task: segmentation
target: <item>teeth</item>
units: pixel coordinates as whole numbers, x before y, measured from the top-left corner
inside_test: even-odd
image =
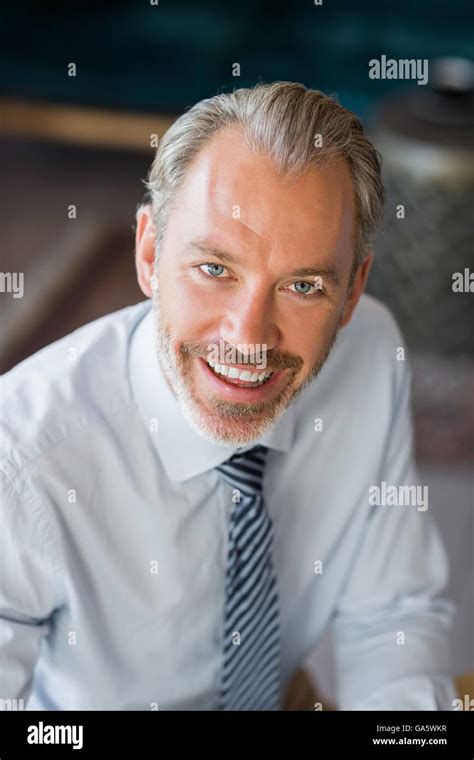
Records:
[[[208,364],[213,368],[214,372],[230,378],[228,379],[238,379],[244,382],[257,382],[261,383],[267,380],[273,372],[252,372],[249,370],[239,370],[238,368],[226,365],[217,364],[210,360],[208,360]]]

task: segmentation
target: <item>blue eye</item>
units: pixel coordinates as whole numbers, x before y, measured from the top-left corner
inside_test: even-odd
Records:
[[[312,297],[319,297],[323,292],[321,288],[311,283],[303,281],[298,281],[290,285],[290,288],[294,287],[296,289],[293,292],[299,296],[311,298]],[[310,290],[313,289],[313,291]]]
[[[312,286],[311,287],[310,283],[304,282],[295,282],[294,285],[297,293],[304,295],[308,294],[309,290]],[[307,289],[302,289],[305,288]]]
[[[217,277],[225,271],[225,268],[221,265],[213,263],[208,263],[200,266],[201,272],[203,267],[205,267],[208,269],[207,274],[212,277]]]

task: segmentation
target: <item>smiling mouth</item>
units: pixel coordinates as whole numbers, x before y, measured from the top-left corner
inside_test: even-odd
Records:
[[[243,370],[237,367],[231,365],[217,364],[211,361],[205,360],[210,370],[221,380],[231,385],[246,388],[258,388],[267,383],[274,375],[274,371],[263,371],[259,370],[255,367],[251,367]]]

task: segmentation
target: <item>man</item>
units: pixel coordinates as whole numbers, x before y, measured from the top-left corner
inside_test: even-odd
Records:
[[[447,579],[446,557],[425,502],[374,503],[373,488],[415,489],[410,412],[410,376],[400,332],[386,307],[363,293],[373,256],[368,240],[382,214],[383,194],[378,157],[356,116],[325,95],[297,84],[278,82],[203,100],[176,121],[161,142],[148,180],[150,199],[137,211],[136,268],[146,301],[91,323],[26,360],[3,377],[3,462],[2,549],[0,559],[0,697],[27,700],[28,709],[200,709],[223,710],[280,709],[287,685],[330,625],[335,647],[340,709],[450,709],[454,693],[450,675],[448,635],[453,607],[437,597]]]

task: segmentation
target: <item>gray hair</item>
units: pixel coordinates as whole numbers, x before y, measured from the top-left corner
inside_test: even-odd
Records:
[[[218,95],[198,102],[173,123],[161,140],[146,183],[157,229],[157,251],[162,239],[173,200],[194,157],[217,132],[232,125],[240,126],[253,149],[271,157],[277,170],[297,176],[310,166],[325,164],[334,159],[343,158],[349,167],[353,183],[355,210],[354,262],[351,279],[368,252],[370,238],[383,216],[384,190],[381,178],[381,157],[366,135],[361,121],[357,115],[340,105],[334,98],[298,83],[280,81],[269,84],[260,83],[252,88],[235,89],[232,93]]]

